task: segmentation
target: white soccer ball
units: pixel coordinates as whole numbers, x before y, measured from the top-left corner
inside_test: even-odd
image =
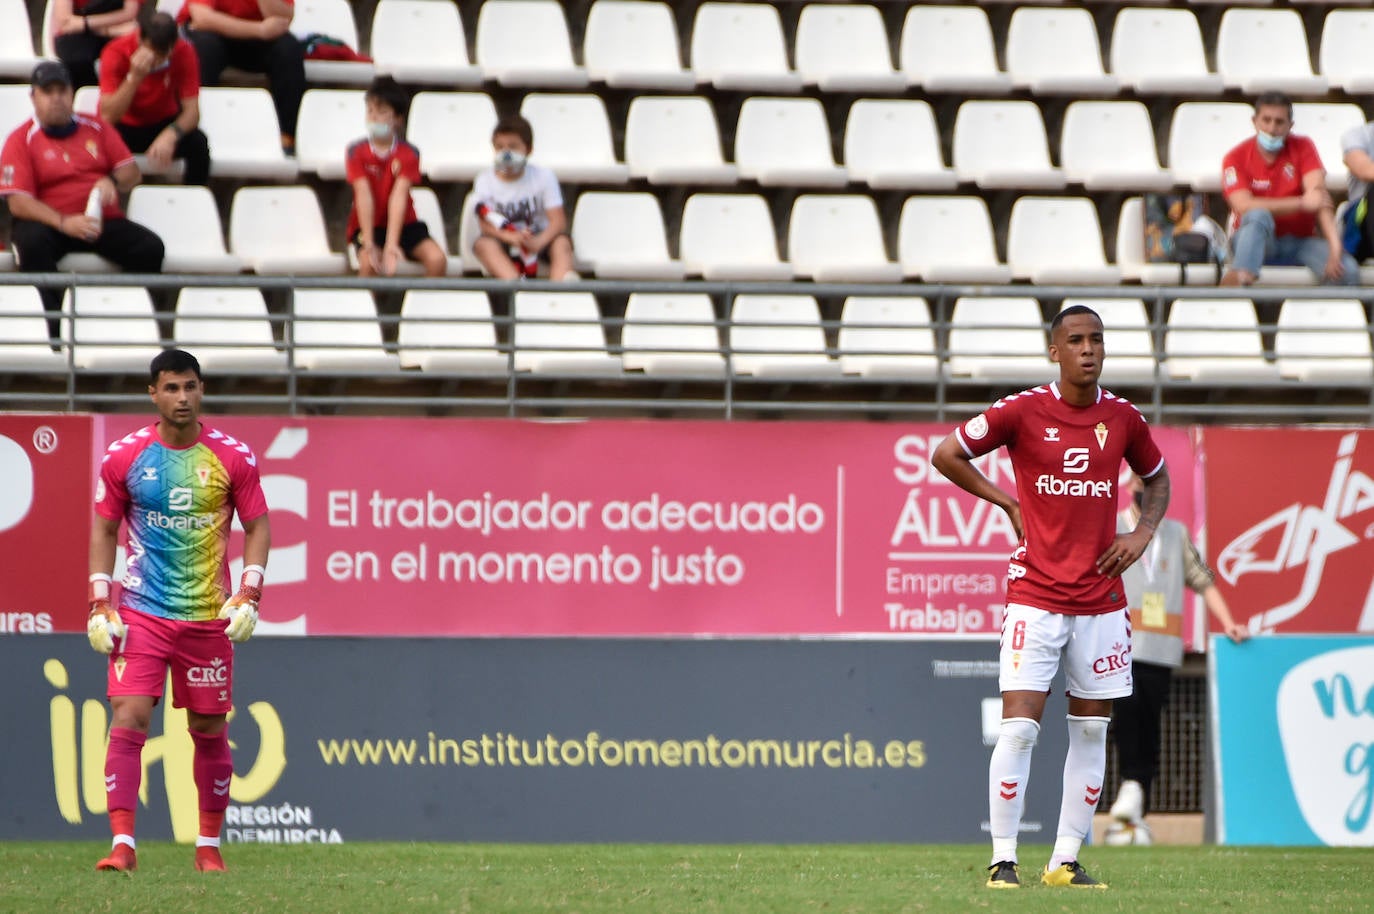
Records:
[[[1104,835],[1102,843],[1108,846],[1149,846],[1152,842],[1150,832],[1147,826],[1143,823],[1118,822],[1113,822]]]

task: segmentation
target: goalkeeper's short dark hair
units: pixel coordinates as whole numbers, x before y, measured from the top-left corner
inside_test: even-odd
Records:
[[[161,373],[166,372],[175,374],[189,371],[194,373],[198,380],[202,379],[200,365],[195,356],[183,350],[177,349],[165,349],[152,359],[149,366],[150,384],[156,386]]]

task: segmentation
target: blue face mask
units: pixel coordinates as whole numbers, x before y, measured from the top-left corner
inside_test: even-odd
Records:
[[[506,149],[498,152],[494,157],[494,165],[497,170],[509,174],[520,174],[524,169],[526,161],[526,156],[514,150]]]
[[[393,130],[391,125],[384,122],[368,121],[366,125],[369,134],[372,139],[379,141],[389,140],[393,134]]]
[[[1274,136],[1261,131],[1257,131],[1257,143],[1263,151],[1271,153],[1276,153],[1283,149],[1286,142],[1286,136]]]

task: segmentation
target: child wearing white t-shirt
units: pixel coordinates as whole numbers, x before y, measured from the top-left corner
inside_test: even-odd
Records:
[[[481,235],[474,243],[473,252],[487,273],[501,279],[534,278],[541,259],[548,263],[550,280],[572,279],[573,251],[560,187],[555,175],[550,170],[526,161],[533,147],[532,128],[526,118],[516,115],[500,120],[492,133],[495,164],[475,177],[473,189]]]

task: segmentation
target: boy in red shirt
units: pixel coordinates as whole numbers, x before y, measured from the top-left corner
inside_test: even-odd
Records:
[[[393,276],[402,257],[422,264],[426,276],[444,276],[448,262],[442,248],[433,240],[425,223],[418,221],[410,195],[411,187],[420,180],[419,151],[401,137],[408,100],[404,90],[390,76],[375,79],[365,94],[367,137],[354,142],[347,151],[346,176],[355,193],[345,235],[357,250],[359,276]]]
[[[150,229],[126,219],[118,198],[138,183],[141,175],[126,144],[111,126],[97,118],[73,114],[73,90],[71,77],[63,63],[43,60],[33,71],[31,93],[36,115],[9,134],[0,153],[0,196],[6,197],[13,219],[11,237],[21,271],[53,273],[62,257],[73,251],[94,252],[132,273],[160,273],[165,249],[162,240]],[[41,287],[39,291],[48,312],[61,309],[62,287]],[[101,210],[98,214],[86,214],[91,192],[97,191]]]
[[[111,41],[102,52],[100,71],[100,115],[113,125],[133,152],[146,152],[150,166],[165,171],[173,159],[185,160],[185,184],[206,185],[210,171],[210,156],[207,136],[198,128],[200,79],[198,58],[191,43],[179,40],[178,28],[173,17],[150,6],[140,17],[139,30]]]
[[[1232,265],[1219,283],[1224,286],[1248,286],[1258,279],[1262,265],[1305,265],[1324,283],[1351,285],[1359,282],[1358,264],[1344,251],[1335,224],[1334,205],[1325,185],[1326,174],[1314,143],[1307,137],[1293,134],[1292,102],[1281,92],[1267,92],[1257,96],[1253,121],[1257,135],[1232,148],[1223,159],[1223,191],[1232,213]]]

